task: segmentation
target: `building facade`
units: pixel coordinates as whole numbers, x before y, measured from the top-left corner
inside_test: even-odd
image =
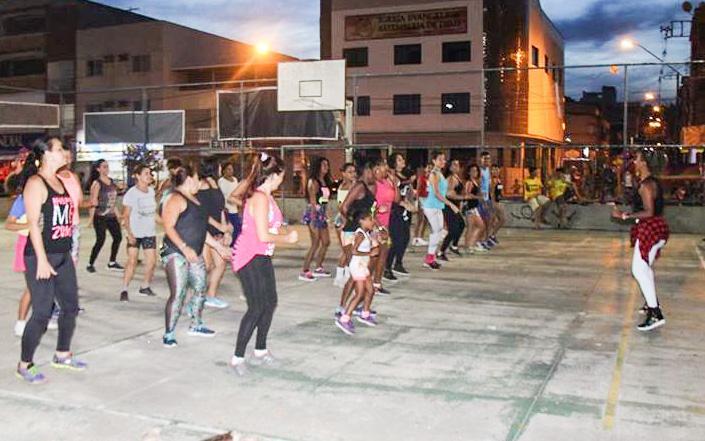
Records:
[[[679,92],[680,113],[681,117],[680,126],[682,127],[681,142],[688,145],[700,145],[705,144],[705,65],[701,64],[691,66],[690,75],[683,78],[683,82]],[[705,60],[705,3],[701,3],[694,11],[690,36],[691,46],[691,60]]]

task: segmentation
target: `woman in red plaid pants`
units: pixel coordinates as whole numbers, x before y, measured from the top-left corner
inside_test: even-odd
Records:
[[[663,191],[659,181],[652,175],[650,163],[655,154],[651,152],[643,150],[638,152],[634,161],[635,168],[641,179],[631,213],[623,212],[615,208],[612,215],[623,220],[632,219],[636,221],[631,230],[631,241],[634,248],[634,255],[632,263],[632,273],[639,285],[646,303],[641,310],[646,316],[644,322],[636,327],[642,331],[648,331],[664,325],[665,321],[656,294],[653,266],[669,236],[669,230],[668,225],[663,217],[664,206]]]

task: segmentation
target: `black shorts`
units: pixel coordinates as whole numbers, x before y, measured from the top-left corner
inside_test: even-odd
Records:
[[[135,244],[131,244],[128,239],[127,246],[129,248],[137,248],[137,249],[141,248],[144,250],[152,249],[156,249],[157,241],[155,235],[150,237],[135,238]]]

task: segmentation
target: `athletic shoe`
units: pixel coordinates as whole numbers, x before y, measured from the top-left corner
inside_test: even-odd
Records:
[[[434,261],[432,262],[424,262],[423,265],[426,268],[428,268],[434,271],[437,270],[438,270],[442,267],[441,266],[438,262]]]
[[[315,278],[327,278],[331,277],[331,273],[323,268],[324,267],[318,267],[312,273]]]
[[[313,282],[317,280],[316,279],[311,271],[307,271],[305,272],[301,272],[297,278],[301,281],[309,282]]]
[[[428,241],[427,241],[422,238],[418,237],[419,238],[414,238],[412,242],[412,246],[417,247],[428,246]]]
[[[345,310],[343,307],[337,306],[335,310],[334,316],[336,319],[342,317],[342,316],[345,312]]]
[[[644,305],[636,311],[640,314],[643,315],[647,314],[649,309],[647,304],[645,302]]]
[[[246,375],[248,373],[248,369],[245,361],[241,361],[234,364],[231,360],[230,366],[237,376],[241,377]]]
[[[474,253],[486,253],[490,250],[479,243],[478,244],[477,244],[470,250]]]
[[[496,235],[492,235],[488,238],[493,242],[494,245],[497,245],[501,242],[497,239]]]
[[[259,356],[254,355],[247,360],[250,365],[254,366],[258,366],[277,367],[280,365],[279,361],[274,357],[270,351],[267,351],[265,355]]]
[[[659,308],[649,308],[647,315],[643,323],[637,326],[638,331],[649,331],[664,325],[666,323],[665,319],[662,315]]]
[[[96,269],[95,269],[94,265],[89,265],[86,267],[86,271],[90,273],[96,273]]]
[[[362,317],[362,315],[358,316],[356,316],[356,320],[359,322],[368,326],[373,327],[377,326],[377,322],[375,316],[371,314],[366,318]]]
[[[60,369],[65,369],[77,371],[84,371],[87,367],[87,363],[76,359],[72,356],[74,355],[72,354],[65,358],[60,358],[56,355],[54,355],[51,365],[52,367]]]
[[[206,299],[204,305],[208,307],[219,309],[223,309],[228,307],[229,305],[227,302],[216,296],[212,297],[206,297]]]
[[[353,323],[352,320],[348,320],[347,322],[343,322],[341,318],[337,319],[336,319],[335,323],[338,328],[342,330],[345,334],[350,335],[354,335],[355,333],[355,328]]]
[[[358,306],[353,312],[353,316],[361,316],[362,312],[363,312],[363,308],[362,306]],[[372,310],[371,309],[370,314],[376,317],[378,311]]]
[[[199,325],[195,327],[190,327],[188,331],[188,335],[193,336],[205,337],[209,338],[215,336],[216,332],[210,329],[203,325]]]
[[[174,348],[178,346],[177,341],[172,337],[163,336],[163,346],[167,348]]]
[[[484,242],[479,242],[480,246],[481,246],[487,250],[489,250],[488,251],[492,249],[494,245],[490,244],[492,243],[488,241],[482,241]]]
[[[409,272],[402,266],[404,265],[396,265],[392,270],[394,274],[404,276],[409,276]]]
[[[26,320],[17,320],[14,329],[15,336],[20,337],[24,336],[23,335],[26,324]]]
[[[25,368],[18,367],[16,371],[16,376],[26,382],[30,384],[43,384],[46,380],[45,376],[41,373],[38,370],[34,364],[31,363]]]
[[[124,267],[119,264],[116,262],[111,262],[107,264],[106,268],[111,271],[124,271]]]
[[[379,287],[375,287],[375,291],[377,295],[386,296],[392,295],[391,294],[391,292],[383,287],[381,286]]]
[[[449,260],[446,254],[444,253],[438,253],[436,256],[437,259],[443,261],[448,262]]]
[[[383,275],[383,279],[390,282],[394,282],[398,280],[398,278],[394,276],[393,272],[389,269],[385,269]]]
[[[127,291],[122,291],[120,294],[120,302],[129,302],[129,298],[128,293]]]
[[[460,251],[458,247],[451,246],[449,249],[452,253],[459,257],[462,257],[463,255]]]
[[[147,287],[145,288],[140,288],[138,292],[141,296],[153,297],[157,295],[151,290],[151,287]]]

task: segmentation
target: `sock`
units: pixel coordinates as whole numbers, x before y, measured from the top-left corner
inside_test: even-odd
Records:
[[[122,287],[122,291],[128,291],[128,287],[127,285],[123,285]]]
[[[346,323],[350,321],[351,319],[349,315],[345,314],[343,314],[340,319],[342,321],[340,322]]]
[[[241,364],[245,362],[245,358],[243,357],[241,357],[233,356],[231,360],[231,365],[233,365],[233,366]]]
[[[336,280],[341,280],[343,279],[345,270],[344,267],[342,267],[338,266],[337,268],[336,266]]]
[[[257,349],[255,349],[254,352],[255,357],[261,357],[265,356],[268,352],[268,350],[266,349],[261,349],[263,350]]]

